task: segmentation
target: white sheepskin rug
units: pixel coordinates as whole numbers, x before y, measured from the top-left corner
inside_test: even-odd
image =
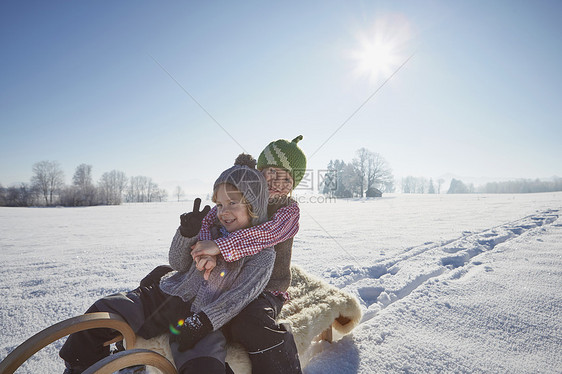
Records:
[[[310,346],[312,342],[316,340],[319,335],[331,327],[341,335],[349,333],[361,320],[361,310],[358,300],[353,296],[344,292],[320,279],[307,274],[299,267],[292,265],[292,282],[288,291],[292,299],[283,308],[278,322],[286,322],[290,323],[300,357],[302,357]],[[239,345],[229,344],[227,348],[227,361],[236,374],[251,374],[251,366],[247,352]],[[135,348],[143,348],[152,350],[161,354],[173,363],[167,335],[164,335],[148,340],[137,337]],[[147,368],[148,373],[160,373],[156,368]]]

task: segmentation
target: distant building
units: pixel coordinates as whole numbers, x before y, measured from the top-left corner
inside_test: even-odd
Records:
[[[382,192],[379,190],[375,188],[371,187],[366,192],[366,197],[382,197]]]

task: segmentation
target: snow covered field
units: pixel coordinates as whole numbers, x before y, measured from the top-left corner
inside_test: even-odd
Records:
[[[312,345],[305,373],[420,373],[447,372],[472,373],[562,373],[562,218],[562,193],[518,195],[390,195],[374,200],[340,200],[321,203],[301,202],[301,229],[295,240],[293,263],[358,297],[364,310],[363,322],[350,334],[331,344],[325,342]],[[179,214],[192,208],[192,201],[179,203],[130,204],[110,207],[68,208],[0,208],[0,359],[27,338],[49,325],[83,312],[93,301],[107,294],[134,288],[142,277],[155,266],[167,262],[168,245],[179,222]],[[63,341],[58,341],[35,355],[17,373],[61,373],[64,366],[56,354]]]

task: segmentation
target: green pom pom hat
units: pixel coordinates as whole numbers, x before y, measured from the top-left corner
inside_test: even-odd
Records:
[[[301,134],[290,142],[286,140],[282,139],[272,142],[262,151],[258,158],[257,165],[258,171],[268,167],[274,167],[284,169],[291,173],[294,182],[293,187],[294,188],[299,184],[305,174],[306,166],[306,157],[303,151],[298,147],[297,143],[304,138]]]

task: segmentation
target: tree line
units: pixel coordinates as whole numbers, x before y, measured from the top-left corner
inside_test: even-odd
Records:
[[[6,187],[0,186],[0,206],[13,206],[17,207],[38,206],[82,206],[105,205],[118,205],[124,202],[150,202],[167,200],[167,192],[161,188],[148,177],[138,176],[128,178],[124,172],[115,170],[103,173],[98,182],[94,183],[92,176],[92,165],[81,164],[77,167],[73,176],[71,185],[66,185],[64,173],[57,161],[42,161],[34,164],[32,169],[33,173],[30,183],[22,183],[18,186]]]
[[[360,148],[356,153],[356,157],[350,162],[346,162],[342,160],[330,160],[327,169],[320,187],[321,192],[332,197],[348,198],[357,197],[372,197],[379,196],[384,192],[394,192],[395,188],[392,170],[386,160],[379,154],[371,151],[365,148]]]
[[[403,193],[419,193],[423,194],[426,193],[431,194],[441,194],[441,188],[445,180],[441,178],[438,179],[434,182],[432,178],[428,179],[424,177],[406,176],[408,177],[402,178],[401,185]]]
[[[491,194],[498,193],[536,193],[562,191],[562,178],[553,178],[552,180],[528,179],[523,179],[501,182],[490,182],[480,186],[475,186],[471,183],[467,184],[460,180],[453,178],[450,183],[446,193],[451,194],[474,193],[487,193]],[[401,183],[402,193],[427,193],[431,194],[436,193],[441,193],[441,187],[445,181],[441,178],[434,184],[433,179],[429,179],[422,177],[415,177],[409,176],[402,179]]]
[[[555,177],[551,180],[543,181],[536,179],[535,180],[529,179],[521,179],[512,181],[488,183],[477,190],[477,192],[488,193],[532,193],[549,192],[562,191],[562,178]]]

